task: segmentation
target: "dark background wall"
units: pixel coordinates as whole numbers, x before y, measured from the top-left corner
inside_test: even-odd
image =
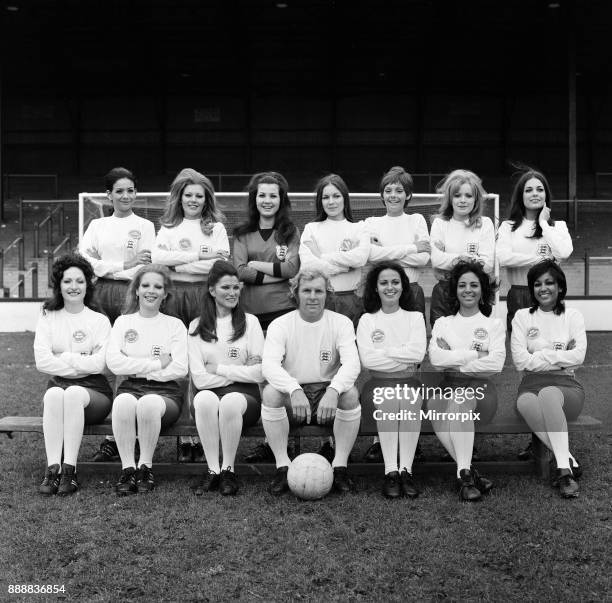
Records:
[[[134,169],[140,176],[143,190],[166,189],[174,174],[187,165],[208,173],[249,173],[270,168],[285,172],[294,190],[311,190],[315,178],[333,169],[344,176],[353,190],[374,188],[382,172],[398,163],[413,172],[444,172],[457,167],[471,168],[493,184],[488,189],[509,187],[512,161],[535,165],[548,173],[556,184],[556,197],[566,197],[568,165],[568,87],[571,74],[576,73],[578,193],[591,196],[595,171],[612,171],[612,134],[610,14],[609,2],[517,0],[513,2],[397,0],[312,1],[236,0],[94,0],[90,1],[2,0],[2,173],[58,173],[62,195],[102,188],[101,176],[118,163]],[[234,188],[243,181],[228,179],[226,188]],[[430,192],[425,178],[418,192]]]

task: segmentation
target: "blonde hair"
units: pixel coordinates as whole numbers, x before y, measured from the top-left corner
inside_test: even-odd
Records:
[[[481,179],[473,172],[461,169],[457,169],[449,173],[438,185],[435,191],[441,195],[441,203],[438,214],[433,217],[449,221],[453,215],[453,207],[452,203],[454,195],[463,184],[467,184],[471,187],[474,198],[474,206],[468,217],[468,226],[473,228],[481,226],[481,219],[483,203],[484,199],[487,194],[483,187]]]

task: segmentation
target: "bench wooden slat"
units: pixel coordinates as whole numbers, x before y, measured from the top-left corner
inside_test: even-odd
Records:
[[[514,415],[497,417],[488,425],[477,426],[477,433],[501,433],[505,434],[522,433],[530,433],[530,429],[520,417]],[[0,419],[0,432],[42,432],[42,417],[30,417],[10,416]],[[576,420],[568,423],[569,432],[598,431],[602,429],[602,422],[588,415],[582,415]],[[162,430],[160,436],[198,435],[195,423],[178,422]],[[293,435],[306,437],[328,435],[330,430],[329,428],[317,426],[304,426],[291,431]],[[85,425],[84,435],[112,435],[112,429],[111,420],[107,420],[99,425]],[[243,436],[248,437],[263,437],[264,432],[260,423],[246,430]],[[422,421],[421,434],[434,434],[430,421]],[[376,435],[374,431],[360,431],[360,435]]]

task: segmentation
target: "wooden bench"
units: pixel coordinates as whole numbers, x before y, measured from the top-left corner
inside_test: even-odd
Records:
[[[532,434],[534,457],[534,463],[517,461],[485,461],[477,464],[484,471],[512,470],[518,472],[533,471],[534,465],[538,476],[549,479],[551,452]],[[500,434],[512,434],[531,433],[526,423],[516,415],[495,417],[489,425],[477,425],[477,433]],[[0,419],[0,433],[5,433],[11,438],[13,432],[30,432],[43,433],[42,417],[29,417],[11,416]],[[303,426],[292,430],[291,434],[295,439],[295,453],[300,454],[300,438],[305,437],[313,437],[326,436],[330,434],[329,428],[314,426]],[[568,423],[569,432],[595,432],[602,430],[602,422],[587,415],[582,415],[575,421]],[[193,436],[198,434],[195,423],[182,420],[162,430],[160,436]],[[192,474],[203,473],[202,465],[198,463],[156,463],[155,466],[164,470],[170,467],[175,474]],[[238,464],[235,470],[241,474],[272,474],[275,469],[273,463],[265,464]],[[420,474],[430,470],[455,471],[452,463],[433,462],[415,463],[415,473]],[[100,424],[85,426],[84,435],[112,435],[112,429],[110,419]],[[115,471],[118,463],[105,463],[79,462],[79,468],[98,471]],[[355,473],[381,473],[380,465],[369,463],[354,463],[350,466]],[[260,423],[244,431],[243,437],[263,438],[264,432]],[[420,434],[425,435],[435,434],[429,420],[423,420]],[[359,431],[362,436],[375,435],[374,431]]]

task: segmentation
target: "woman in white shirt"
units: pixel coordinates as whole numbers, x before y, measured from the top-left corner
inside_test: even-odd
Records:
[[[219,260],[214,265],[209,274],[207,291],[204,295],[200,317],[190,323],[188,343],[190,376],[195,393],[191,409],[204,449],[208,470],[194,490],[196,496],[218,489],[222,495],[235,495],[239,488],[234,469],[234,463],[242,429],[256,423],[260,415],[261,398],[258,384],[262,382],[261,363],[264,340],[262,329],[256,317],[243,311],[239,304],[242,285],[239,280],[236,268],[230,262]],[[219,446],[220,442],[224,460],[219,461]]]
[[[494,267],[495,237],[494,227],[490,218],[482,215],[483,205],[486,194],[479,177],[471,171],[463,170],[454,170],[444,180],[437,191],[443,196],[438,216],[434,218],[430,234],[431,246],[431,260],[437,282],[432,291],[430,314],[430,322],[432,329],[438,317],[451,315],[451,297],[455,294],[449,290],[449,274],[457,260],[475,261],[481,265],[487,274],[492,273]]]
[[[574,248],[565,221],[554,221],[551,217],[551,193],[549,185],[544,175],[536,170],[528,170],[521,175],[512,191],[509,219],[504,221],[499,227],[496,251],[501,267],[506,267],[510,288],[507,295],[507,326],[510,331],[513,317],[518,309],[531,307],[531,296],[527,283],[527,275],[529,268],[544,259],[566,260],[571,254]]]
[[[90,264],[78,254],[68,254],[55,261],[52,271],[52,295],[43,305],[34,340],[34,351],[37,370],[51,375],[43,400],[43,429],[47,459],[47,469],[39,488],[40,493],[46,495],[71,495],[79,488],[76,472],[77,459],[85,424],[101,423],[111,409],[112,391],[104,374],[106,349],[111,328],[108,318],[97,310],[92,301],[94,293],[94,273]],[[59,469],[63,451],[64,461]]]
[[[217,206],[214,188],[211,181],[204,175],[189,168],[180,171],[172,183],[167,206],[160,220],[161,227],[157,235],[152,254],[152,262],[169,266],[175,288],[174,299],[176,315],[181,318],[186,326],[200,313],[202,295],[206,288],[207,276],[213,265],[219,259],[228,259],[230,254],[229,241],[223,221],[224,216]]]
[[[404,496],[415,498],[420,494],[412,476],[412,466],[420,432],[422,399],[418,369],[426,350],[426,335],[424,319],[420,311],[413,311],[414,304],[409,281],[402,266],[395,262],[383,262],[376,265],[368,274],[364,291],[364,305],[366,312],[360,319],[357,331],[357,342],[362,366],[370,371],[370,379],[364,386],[361,393],[362,413],[365,422],[373,418],[377,428],[385,466],[385,477],[382,489],[384,497],[397,498]]]
[[[311,266],[323,271],[330,276],[334,292],[328,299],[328,308],[346,316],[356,325],[363,311],[362,300],[356,293],[361,281],[361,269],[367,262],[370,250],[370,238],[362,222],[357,223],[353,221],[348,187],[341,177],[335,174],[329,174],[317,182],[315,193],[315,205],[317,214],[313,222],[306,224],[300,241],[299,254],[302,267]]]
[[[470,502],[478,500],[493,487],[492,482],[481,476],[472,465],[475,423],[486,424],[492,420],[497,408],[497,395],[495,385],[488,379],[491,375],[501,372],[505,359],[505,329],[502,321],[491,316],[495,287],[479,261],[460,261],[451,269],[449,281],[449,298],[451,315],[439,318],[432,329],[429,351],[431,363],[436,369],[445,371],[435,396],[428,400],[428,409],[431,413],[430,419],[436,434],[457,465],[457,480],[460,498]]]
[[[151,491],[156,486],[151,466],[161,428],[173,424],[179,417],[183,400],[183,390],[177,380],[186,376],[188,367],[187,354],[187,330],[179,319],[160,312],[172,289],[172,283],[167,267],[151,264],[138,270],[129,286],[125,301],[124,314],[117,319],[112,329],[106,356],[107,365],[114,374],[126,377],[118,387],[112,410],[112,427],[122,464],[122,472],[116,487],[117,494],[124,495]],[[137,430],[140,447],[140,455],[137,465],[134,452]]]
[[[582,474],[582,468],[570,453],[567,422],[578,417],[584,404],[585,394],[582,385],[575,379],[574,372],[583,362],[586,354],[587,340],[583,317],[579,311],[571,308],[565,308],[564,300],[567,290],[566,278],[560,267],[552,259],[547,259],[530,268],[527,277],[532,307],[518,310],[513,320],[511,342],[513,360],[517,370],[525,372],[518,391],[517,409],[535,434],[554,455],[557,469],[553,485],[559,487],[560,493],[564,498],[578,497],[579,489],[575,480]]]

